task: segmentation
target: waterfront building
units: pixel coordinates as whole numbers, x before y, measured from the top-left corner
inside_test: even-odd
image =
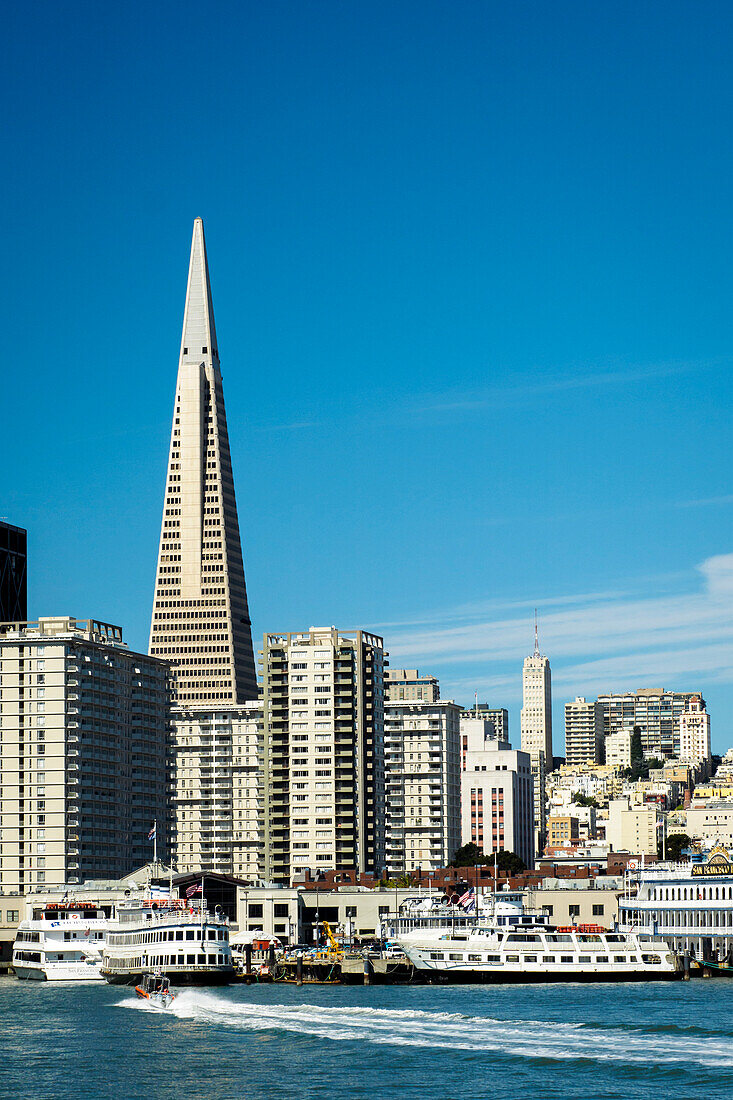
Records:
[[[525,658],[523,668],[523,703],[521,711],[521,749],[530,755],[534,780],[534,803],[535,831],[539,848],[544,837],[546,822],[546,777],[553,767],[551,681],[550,659],[540,653],[537,626],[535,620],[535,646],[533,654]]]
[[[382,870],[385,864],[384,711],[384,650],[382,638],[362,630],[346,632],[330,626],[297,633],[265,634],[261,653],[262,675],[264,798],[263,879],[285,884],[307,868],[354,868],[360,872]]]
[[[467,751],[462,762],[461,789],[461,844],[474,843],[488,855],[499,850],[514,851],[529,867],[533,866],[535,849],[534,838],[534,782],[530,754],[512,750],[505,741],[485,741],[483,748]]]
[[[0,519],[0,622],[21,622],[27,620],[27,533],[25,529],[14,526]]]
[[[209,705],[212,709],[223,703],[238,704],[257,699],[257,686],[231,460],[203,225],[199,217],[194,223],[158,561],[150,638],[150,653],[168,661],[174,670],[174,701],[181,705]]]
[[[702,765],[708,770],[711,764],[710,716],[707,712],[705,703],[701,696],[693,696],[687,703],[684,710],[679,719],[680,737],[679,759],[683,762]]]
[[[608,821],[606,828],[606,839],[613,851],[625,851],[637,854],[657,855],[658,843],[661,839],[664,825],[664,815],[657,804],[631,805],[629,796],[618,799],[614,799],[609,802]]]
[[[589,702],[583,697],[576,697],[574,702],[565,703],[565,757],[567,765],[572,766],[588,763],[598,764],[603,762],[604,749],[603,712],[596,702]]]
[[[620,730],[626,731],[630,736],[635,727],[639,729],[645,754],[649,756],[673,758],[679,757],[680,741],[680,719],[691,699],[701,696],[699,692],[676,692],[663,689],[640,689],[634,692],[600,694],[597,700],[602,709],[605,739]]]
[[[437,700],[430,702],[386,701],[385,707],[386,858],[388,871],[396,874],[421,867],[428,869],[446,867],[460,845],[461,825],[461,772],[459,742],[460,730],[460,707],[452,701]]]
[[[416,701],[435,702],[440,698],[438,679],[430,675],[420,676],[417,669],[385,669],[385,681],[384,686],[386,702]]]
[[[163,661],[128,650],[119,627],[91,620],[62,617],[0,625],[0,743],[2,867],[0,889],[24,893],[47,884],[78,884],[86,877],[107,878],[123,876],[152,854],[151,825],[157,821],[157,849],[160,857],[166,850],[166,741],[169,700],[169,669]]]
[[[618,896],[623,888],[623,877],[614,875],[599,875],[593,878],[579,879],[546,877],[538,885],[529,887],[527,891],[527,908],[531,910],[544,911],[555,926],[569,926],[573,924],[590,924],[599,925],[606,929],[613,929],[618,919]]]
[[[628,875],[623,896],[619,900],[619,920],[621,928],[644,932],[656,932],[677,952],[691,954],[699,960],[733,960],[733,866],[728,850],[712,849],[705,863],[667,863],[636,871]]]
[[[170,823],[171,859],[180,874],[201,869],[251,880],[258,878],[262,854],[263,782],[261,763],[263,752],[262,714],[260,703],[250,702],[242,705],[223,705],[215,709],[192,707],[173,707],[169,746]]]

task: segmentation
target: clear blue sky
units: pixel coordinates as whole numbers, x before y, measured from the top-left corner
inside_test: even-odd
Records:
[[[648,685],[705,691],[718,751],[733,743],[733,486],[731,482],[731,368],[733,364],[733,83],[730,60],[733,9],[729,3],[420,3],[39,4],[5,10],[2,314],[6,348],[2,387],[0,514],[30,530],[30,615],[68,613],[120,623],[131,645],[146,647],[192,220],[205,220],[254,632],[333,624],[382,631],[395,663],[439,674],[445,695],[509,706],[516,743],[522,657],[532,648],[532,608],[540,608],[542,645],[554,666],[557,748],[562,746],[562,703],[576,695]]]

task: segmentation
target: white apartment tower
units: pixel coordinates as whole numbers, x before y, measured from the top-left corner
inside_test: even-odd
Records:
[[[382,638],[361,630],[345,632],[331,626],[298,633],[264,635],[262,665],[264,744],[264,848],[262,878],[284,884],[307,869],[339,868],[381,873],[385,862],[384,713],[384,651]]]
[[[241,704],[257,698],[257,685],[218,350],[202,219],[197,218],[194,224],[165,495],[150,638],[150,653],[169,661],[174,673],[174,701],[183,705]]]
[[[488,855],[495,851],[504,850],[515,852],[530,869],[534,864],[534,814],[533,810],[534,780],[529,753],[512,751],[507,741],[486,740],[482,747],[469,747],[464,757],[461,778],[461,844],[474,843]]]
[[[711,754],[711,745],[710,716],[707,712],[705,702],[700,695],[694,695],[687,703],[684,711],[679,717],[679,740],[680,746],[679,757],[681,761],[710,767],[712,761]]]
[[[539,652],[537,621],[535,617],[535,646],[533,654],[525,658],[523,668],[523,704],[521,712],[521,749],[530,755],[534,780],[534,805],[535,829],[540,842],[544,836],[546,820],[545,776],[553,768],[551,684],[550,660]]]
[[[578,697],[573,701],[565,704],[565,755],[567,765],[598,764],[603,762],[604,744],[604,728],[602,707],[595,701],[589,702],[583,697]]]
[[[153,858],[154,847],[147,834],[157,821],[157,857],[166,857],[166,741],[169,699],[169,671],[165,662],[127,650],[120,628],[96,621],[48,617],[36,621],[0,624],[0,773],[2,780],[0,803],[0,892],[31,892],[52,885],[78,885],[86,879],[122,878]]]
[[[261,705],[255,701],[238,706],[228,705],[216,709],[189,707],[174,708],[169,748],[170,826],[171,860],[181,874],[202,869],[252,880],[259,877],[262,848],[263,798],[261,760],[263,755]]]
[[[452,701],[387,701],[385,706],[386,849],[388,870],[398,874],[419,868],[436,869],[447,867],[460,844],[460,707]]]

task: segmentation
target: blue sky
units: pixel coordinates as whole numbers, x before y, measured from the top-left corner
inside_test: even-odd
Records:
[[[733,92],[729,59],[733,9],[725,3],[422,3],[132,4],[40,4],[6,11],[2,306],[6,346],[2,391],[0,514],[30,530],[30,613],[92,616],[121,624],[131,645],[146,647],[192,220],[205,220],[254,633],[334,623],[382,631],[394,663],[439,674],[444,694],[470,703],[474,692],[510,709],[517,742],[522,658],[532,647],[532,608],[539,607],[542,644],[553,666],[558,750],[562,747],[562,703],[576,695],[647,686],[703,690],[713,716],[714,748],[733,744],[733,557],[730,408],[733,355]]]

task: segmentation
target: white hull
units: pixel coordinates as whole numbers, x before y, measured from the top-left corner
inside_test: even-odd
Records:
[[[19,979],[25,979],[54,982],[85,981],[104,981],[98,964],[79,964],[39,966],[17,963],[14,968],[16,975]]]

